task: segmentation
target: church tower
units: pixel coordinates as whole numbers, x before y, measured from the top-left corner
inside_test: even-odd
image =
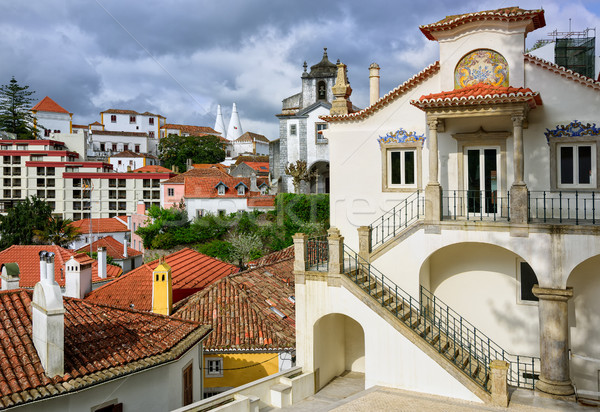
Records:
[[[300,109],[305,108],[317,102],[326,102],[331,103],[334,99],[332,92],[332,88],[335,84],[337,73],[337,65],[329,61],[327,53],[327,48],[324,48],[322,59],[320,62],[310,67],[310,72],[306,72],[306,62],[304,66],[304,71],[302,75],[302,91],[301,104]]]
[[[171,268],[165,261],[164,263],[164,256],[159,262],[159,264],[153,272],[152,312],[165,315],[170,315],[172,308],[172,283]]]

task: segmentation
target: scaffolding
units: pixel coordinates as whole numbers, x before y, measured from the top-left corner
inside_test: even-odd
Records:
[[[589,28],[579,32],[559,32],[555,30],[548,35],[554,39],[555,47],[555,63],[580,74],[591,78],[595,78],[595,38],[596,32],[595,28]]]

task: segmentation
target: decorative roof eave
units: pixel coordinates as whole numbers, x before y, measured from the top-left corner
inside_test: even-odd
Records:
[[[249,189],[247,185],[242,182],[239,182],[239,183],[235,185],[236,190],[239,186],[242,186],[246,188],[247,189]]]
[[[432,109],[455,107],[489,106],[500,105],[526,103],[532,109],[543,104],[541,98],[538,92],[527,92],[525,93],[520,92],[516,93],[496,94],[489,94],[482,96],[457,97],[433,98],[427,99],[411,100],[411,105],[415,106],[426,112]]]
[[[527,28],[527,32],[533,31],[546,25],[543,9],[533,10],[525,10],[517,8],[506,8],[500,9],[476,12],[454,16],[450,16],[435,23],[419,26],[421,32],[430,40],[437,40],[434,32],[448,31],[466,23],[478,21],[491,21],[516,22],[520,21],[531,20],[533,25]]]
[[[436,61],[394,89],[389,92],[373,104],[357,112],[351,113],[346,115],[320,116],[320,119],[329,122],[340,122],[352,120],[360,120],[366,118],[380,110],[410,90],[439,72],[440,66],[439,61]]]
[[[600,90],[600,81],[594,79],[580,74],[548,61],[526,53],[524,57],[525,62],[548,70],[560,76],[596,90]]]
[[[225,188],[229,188],[228,187],[226,184],[221,181],[218,182],[220,183],[217,183],[214,187],[214,188],[218,188],[221,185],[225,187]]]

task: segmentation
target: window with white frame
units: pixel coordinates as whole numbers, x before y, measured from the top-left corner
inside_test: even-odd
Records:
[[[416,153],[416,149],[391,149],[387,151],[387,187],[416,187],[417,170]]]
[[[244,195],[245,193],[245,186],[241,185],[240,184],[237,188],[237,191],[238,195]]]
[[[290,124],[290,126],[289,130],[290,136],[296,136],[297,134],[297,125],[295,124]]]
[[[205,377],[223,377],[223,362],[222,358],[216,357],[206,357],[205,360]]]
[[[562,143],[557,145],[557,180],[559,188],[592,188],[596,187],[596,147],[595,143]]]
[[[319,143],[327,143],[327,139],[323,136],[323,131],[327,129],[327,123],[317,123],[315,124],[316,132],[316,142]]]
[[[168,195],[169,196],[174,196],[174,188],[169,188],[167,189]]]
[[[225,186],[222,184],[218,186],[218,195],[224,195],[225,193]]]

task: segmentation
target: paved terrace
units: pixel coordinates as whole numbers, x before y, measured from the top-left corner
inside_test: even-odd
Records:
[[[364,391],[364,374],[353,372],[348,372],[335,379],[316,394],[294,405],[280,409],[276,408],[263,408],[261,412],[281,411],[292,412],[310,412],[333,411],[337,412],[382,411],[414,412],[429,411],[459,412],[482,411],[537,412],[560,411],[596,411],[598,407],[587,407],[575,403],[548,398],[529,390],[519,389],[512,393],[511,400],[508,408],[498,407],[444,397],[377,386]]]

